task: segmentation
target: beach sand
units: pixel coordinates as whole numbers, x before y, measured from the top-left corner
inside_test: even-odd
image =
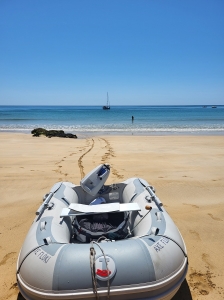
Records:
[[[58,138],[34,137],[30,134],[10,133],[0,133],[0,263],[0,299],[23,299],[18,290],[16,283],[16,262],[21,246],[35,216],[35,212],[41,203],[43,195],[48,192],[55,182],[62,181],[69,181],[79,184],[81,178],[97,165],[105,162],[111,164],[111,174],[107,182],[109,184],[119,182],[131,177],[140,177],[145,179],[156,188],[157,195],[164,204],[164,206],[178,227],[186,243],[189,259],[189,270],[187,276],[174,300],[182,299],[187,300],[194,299],[210,299],[214,300],[224,299],[224,261],[223,257],[224,243],[224,136],[98,136],[74,140]]]

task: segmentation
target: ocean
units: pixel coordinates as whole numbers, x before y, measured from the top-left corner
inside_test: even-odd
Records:
[[[85,134],[132,134],[136,135],[165,134],[215,134],[224,135],[224,106],[216,106],[215,108],[209,105],[205,106],[199,105],[197,106],[111,106],[111,110],[103,110],[101,106],[0,106],[0,131],[29,132],[35,128],[41,127],[49,130],[50,129],[64,130],[66,132]]]

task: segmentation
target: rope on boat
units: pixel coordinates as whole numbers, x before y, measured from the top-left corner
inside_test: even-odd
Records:
[[[95,254],[96,254],[95,250],[93,246],[91,246],[90,249],[90,265],[92,278],[93,286],[93,291],[97,300],[99,299],[99,297],[97,291],[97,284],[94,271],[95,267]]]
[[[125,239],[131,235],[131,234],[134,230],[145,217],[149,214],[152,209],[152,207],[147,205],[146,204],[145,209],[149,210],[148,211],[139,221],[133,228],[124,238]]]
[[[42,244],[36,247],[29,251],[23,259],[20,265],[19,266],[18,270],[17,270],[16,274],[19,274],[21,267],[26,258],[33,252],[39,248],[43,246],[46,246],[50,244],[46,243],[43,243],[45,244]],[[53,244],[63,244],[61,245],[65,244],[69,244],[67,243],[52,242],[50,243]]]
[[[188,257],[186,253],[178,242],[171,238],[165,235],[159,234],[155,235],[158,236],[164,237],[172,241],[178,246],[179,246],[179,247],[182,251],[184,255],[187,259],[188,261]]]
[[[165,235],[159,234],[155,234],[155,236],[159,236],[164,237],[172,241],[180,248],[184,255],[187,259],[187,264],[188,262],[188,257],[186,253],[179,243],[170,237],[169,237]],[[146,236],[150,236],[150,234],[145,234],[147,235],[139,236],[139,238],[141,238]]]
[[[107,270],[107,274],[109,274],[108,264],[106,258],[105,254],[103,250],[99,244],[98,243],[98,242],[102,237],[96,242],[97,241],[93,241],[91,242],[92,246],[90,248],[90,265],[92,278],[93,284],[93,290],[97,300],[99,299],[99,297],[97,291],[97,283],[95,273],[95,256],[96,252],[94,247],[93,244],[96,244],[100,249],[104,257],[104,258],[106,265]],[[108,276],[107,285],[108,290],[107,293],[107,299],[109,300],[110,298],[110,281]]]

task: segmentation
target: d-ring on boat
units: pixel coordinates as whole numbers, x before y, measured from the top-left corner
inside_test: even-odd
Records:
[[[185,245],[182,236],[155,193],[154,188],[141,178],[132,178],[120,183],[109,185],[104,185],[110,173],[110,166],[106,164],[101,164],[84,177],[78,186],[67,181],[56,183],[45,197],[43,203],[36,212],[36,216],[27,235],[19,255],[17,266],[17,280],[20,291],[24,298],[28,300],[59,299],[156,299],[171,299],[177,291],[185,278],[188,266],[188,262]]]

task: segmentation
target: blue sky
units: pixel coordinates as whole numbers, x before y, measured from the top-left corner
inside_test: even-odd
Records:
[[[0,0],[0,105],[24,105],[28,104],[39,105],[101,105],[106,103],[106,93],[109,92],[111,105],[151,105],[224,104],[224,0],[84,0],[40,0],[36,1],[20,0]]]

